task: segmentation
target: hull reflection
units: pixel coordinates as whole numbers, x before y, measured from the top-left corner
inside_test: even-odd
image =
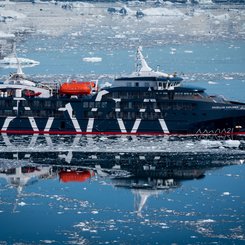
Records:
[[[158,195],[163,192],[170,191],[180,187],[185,180],[199,179],[205,177],[205,172],[212,169],[235,164],[243,164],[245,157],[244,153],[234,154],[228,153],[224,154],[214,153],[183,153],[171,152],[167,153],[159,152],[142,152],[138,153],[120,152],[113,153],[111,152],[89,152],[69,151],[41,152],[43,151],[21,152],[13,151],[15,152],[0,152],[0,178],[6,179],[9,184],[17,188],[19,195],[25,185],[32,184],[41,179],[43,180],[53,178],[58,178],[61,183],[66,184],[73,182],[98,181],[102,179],[107,181],[111,185],[120,188],[130,189],[134,195],[135,199],[135,208],[138,215],[141,215],[141,212],[149,196]]]

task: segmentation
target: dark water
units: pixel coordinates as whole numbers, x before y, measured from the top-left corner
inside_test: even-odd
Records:
[[[212,140],[176,139],[157,137],[119,137],[51,136],[11,136],[2,135],[0,158],[0,217],[1,221],[0,244],[162,244],[244,244],[245,198],[244,190],[245,170],[244,166],[245,154],[245,144],[241,141],[226,139]]]

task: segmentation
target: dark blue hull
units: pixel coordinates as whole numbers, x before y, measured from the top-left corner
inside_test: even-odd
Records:
[[[69,104],[72,114],[69,110],[59,111],[59,108],[54,108],[51,110],[44,108],[39,111],[39,116],[36,112],[38,108],[32,107],[27,111],[20,107],[18,113],[7,116],[0,115],[0,133],[25,134],[31,134],[35,133],[44,134],[147,134],[158,135],[165,134],[165,135],[178,134],[244,134],[245,122],[245,114],[244,105],[235,105],[224,108],[222,104],[216,104],[214,105],[202,102],[195,102],[195,109],[167,108],[164,110],[166,103],[169,107],[170,102],[163,102],[158,106],[162,109],[149,109],[149,114],[145,108],[141,113],[138,108],[122,108],[115,113],[115,107],[108,106],[103,108],[92,109],[94,108],[85,109],[81,106],[84,102],[83,98],[75,101],[66,99],[62,101],[65,105]],[[35,100],[43,102],[49,99],[32,99],[31,102]],[[47,115],[41,117],[42,113]],[[58,98],[52,101],[59,101]],[[184,103],[182,100],[177,103]],[[133,115],[132,119],[128,118]],[[54,112],[58,112],[56,116]],[[90,111],[90,115],[86,114]],[[26,111],[28,115],[25,115]]]

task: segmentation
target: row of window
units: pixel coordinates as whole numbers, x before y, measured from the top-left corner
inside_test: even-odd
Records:
[[[181,92],[169,91],[171,92],[163,91],[143,91],[145,92],[139,91],[115,91],[105,95],[105,98],[109,99],[114,98],[128,99],[131,98],[132,99],[148,98],[152,97],[153,98],[155,97],[159,99],[159,98],[168,99],[171,93],[177,96],[186,97],[188,97],[200,95],[200,93],[194,92]],[[202,92],[203,96],[205,95]]]
[[[83,108],[106,108],[108,106],[108,102],[103,102],[105,101],[99,102],[92,102],[94,101],[90,102],[85,102],[87,101],[83,102]]]
[[[143,119],[153,120],[161,118],[163,118],[163,114],[158,112],[159,113],[153,112],[143,112],[145,113],[139,112],[118,112],[112,111],[108,113],[105,116],[103,112],[99,111],[95,112],[89,111],[85,111],[84,114],[84,118],[86,119],[91,118],[104,119],[104,115],[107,120],[108,119],[113,119],[122,118],[126,120],[134,120],[138,118]]]
[[[42,108],[59,108],[65,106],[66,103],[68,103],[64,101],[40,100],[22,100],[19,102],[19,106],[25,107]],[[17,105],[17,101],[12,99],[11,100],[7,99],[9,100],[0,100],[0,107],[16,107]]]
[[[196,106],[196,104],[194,103],[171,102],[167,103],[153,102],[150,103],[135,101],[123,101],[119,102],[116,102],[116,108],[120,108],[124,110],[131,109],[138,109],[138,110],[142,109],[146,109],[153,110],[151,109],[171,110],[193,110]],[[108,102],[83,102],[83,108],[107,108],[108,104]],[[114,104],[113,107],[114,109]]]
[[[19,110],[18,113],[19,116],[26,117],[32,117],[30,116],[39,117],[59,117],[63,115],[63,112],[55,110],[23,110]],[[0,115],[9,116],[17,116],[17,110],[10,110],[6,109],[4,110],[0,110]]]
[[[19,112],[19,116],[28,117],[28,116],[39,117],[59,117],[63,115],[63,112],[62,111],[52,110],[31,110],[33,111],[29,110],[20,110]]]

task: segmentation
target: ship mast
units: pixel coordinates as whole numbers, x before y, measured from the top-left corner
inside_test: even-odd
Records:
[[[138,74],[139,75],[143,72],[151,72],[152,70],[148,65],[142,53],[142,48],[140,45],[137,50],[136,57],[136,71]]]

